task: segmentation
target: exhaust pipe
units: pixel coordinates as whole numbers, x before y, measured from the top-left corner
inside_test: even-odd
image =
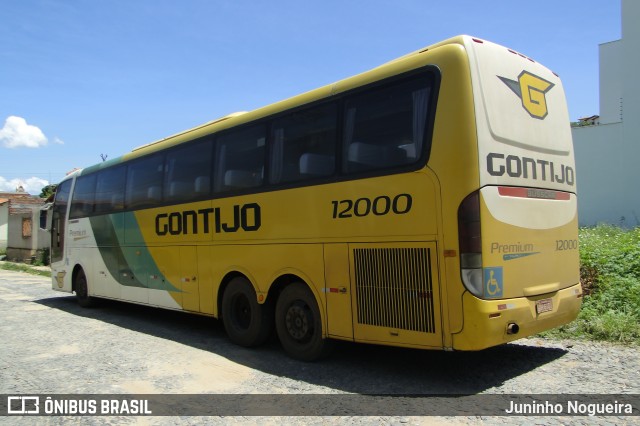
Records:
[[[519,331],[519,326],[515,323],[509,323],[507,326],[506,331],[508,335],[513,335],[518,333]]]

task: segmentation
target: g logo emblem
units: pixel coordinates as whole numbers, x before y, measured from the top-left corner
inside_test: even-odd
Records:
[[[554,87],[554,84],[544,79],[524,70],[518,77],[518,81],[511,80],[504,77],[497,76],[521,99],[523,108],[528,112],[531,117],[543,120],[547,116],[548,112],[545,94]]]

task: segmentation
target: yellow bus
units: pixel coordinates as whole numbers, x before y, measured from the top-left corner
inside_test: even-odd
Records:
[[[568,112],[560,78],[539,63],[515,51],[474,37],[459,36],[419,50],[366,72],[251,112],[233,114],[136,149],[120,157],[75,172],[59,184],[51,212],[52,287],[57,290],[75,293],[81,306],[89,306],[98,298],[113,299],[206,315],[221,319],[231,341],[246,347],[261,345],[274,330],[287,354],[300,360],[314,360],[325,355],[333,339],[423,349],[480,350],[570,322],[576,317],[582,300],[578,265],[576,178]]]

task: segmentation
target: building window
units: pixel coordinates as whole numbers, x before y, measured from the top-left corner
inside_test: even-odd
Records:
[[[32,219],[30,218],[23,218],[22,221],[22,237],[25,238],[30,238],[32,235]]]

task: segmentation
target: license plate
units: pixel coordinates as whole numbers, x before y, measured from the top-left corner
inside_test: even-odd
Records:
[[[536,310],[537,314],[540,314],[546,312],[552,311],[553,309],[552,299],[550,298],[546,298],[548,299],[542,299],[537,301],[536,304]]]

